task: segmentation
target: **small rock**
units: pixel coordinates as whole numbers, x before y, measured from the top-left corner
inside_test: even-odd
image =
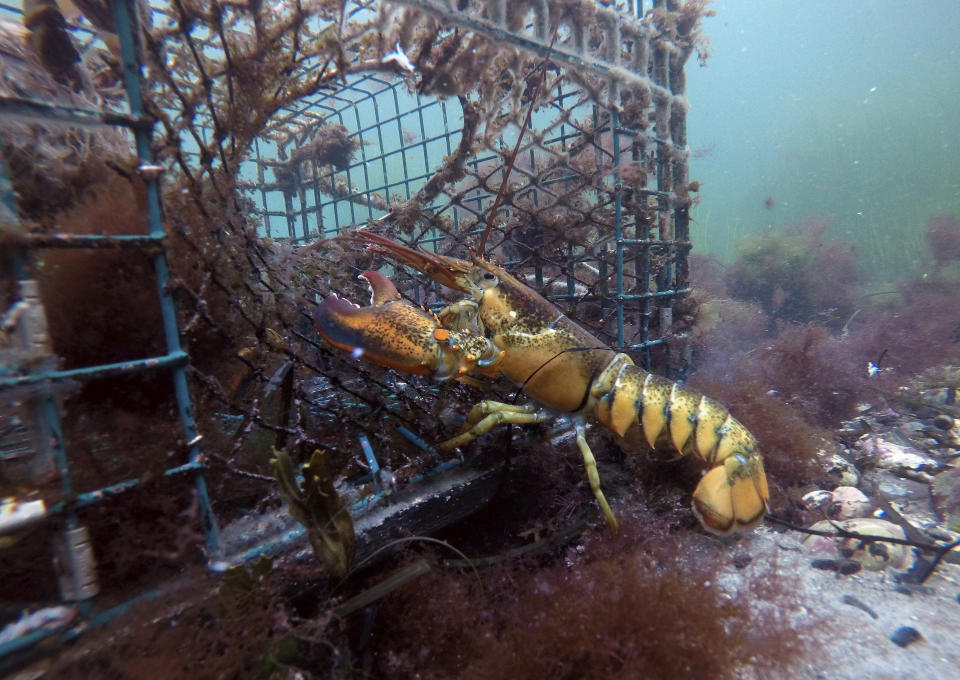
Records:
[[[827,516],[833,519],[843,520],[860,517],[869,517],[873,510],[873,505],[868,497],[857,488],[848,486],[840,486],[833,490],[831,500],[826,509]]]
[[[916,438],[921,437],[924,435],[926,428],[922,422],[916,421],[909,421],[902,423],[898,426],[898,430],[909,438]]]
[[[891,637],[890,640],[899,646],[904,648],[922,638],[921,634],[914,628],[909,626],[902,626],[895,631]]]
[[[804,495],[801,500],[805,508],[809,510],[825,510],[833,500],[833,493],[826,490],[815,490]]]
[[[955,424],[955,419],[945,414],[938,414],[933,421],[934,426],[941,430],[949,430],[953,428]]]
[[[960,446],[960,419],[956,419],[944,416],[947,420],[951,421],[950,427],[944,428],[945,432],[941,438],[941,443],[953,447]],[[940,424],[944,424],[942,420]]]
[[[875,498],[879,496],[886,500],[913,501],[922,503],[930,501],[930,486],[925,483],[898,477],[889,470],[874,470],[864,475],[864,483],[871,488],[865,489],[867,494]]]
[[[921,393],[921,399],[928,404],[936,406],[952,405],[956,395],[956,390],[952,388],[943,387],[945,388],[939,388],[927,390]]]
[[[893,443],[881,437],[873,435],[865,435],[857,441],[855,446],[877,467],[890,470],[899,475],[925,482],[933,481],[932,474],[940,470],[940,463],[912,447]]]
[[[843,457],[834,453],[829,460],[827,474],[833,482],[839,486],[857,486],[859,482],[859,474],[855,466]]]
[[[854,441],[864,434],[870,432],[870,427],[863,418],[858,418],[854,420],[843,421],[840,426],[836,431],[837,435],[844,441]]]
[[[939,516],[943,518],[945,525],[952,531],[960,531],[960,468],[955,468],[937,475],[932,486],[933,504]]]
[[[900,413],[889,407],[874,413],[873,415],[874,419],[880,424],[887,425],[894,423],[901,417]]]
[[[929,499],[925,502],[920,503],[914,502],[889,501],[889,506],[912,526],[925,532],[938,527],[939,519],[933,510],[932,503]]]
[[[816,569],[836,572],[843,575],[850,575],[856,573],[861,569],[862,565],[858,562],[854,560],[842,559],[819,558],[811,561],[811,566]]]

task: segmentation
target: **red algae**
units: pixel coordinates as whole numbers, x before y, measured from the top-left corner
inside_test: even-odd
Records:
[[[928,228],[925,234],[926,241],[937,265],[941,266],[953,260],[960,260],[960,224],[955,213],[935,213],[928,219]]]
[[[625,520],[622,536],[611,538],[608,532],[587,536],[581,545],[567,550],[562,561],[538,568],[528,564],[503,565],[482,572],[483,591],[471,574],[436,571],[383,603],[377,639],[379,671],[388,677],[485,678],[597,678],[601,677],[658,678],[730,678],[748,666],[760,674],[789,667],[803,650],[802,636],[788,623],[785,613],[795,596],[791,579],[779,576],[774,586],[747,578],[734,595],[716,584],[717,565],[727,563],[726,549],[698,537],[675,536],[640,539],[648,528],[634,519]],[[773,602],[776,606],[757,606],[762,602]],[[750,644],[731,644],[736,639]]]
[[[739,258],[726,273],[725,281],[730,294],[740,299],[757,302],[773,320],[803,322],[817,320],[838,330],[857,307],[862,277],[858,268],[856,245],[850,242],[828,239],[825,234],[833,222],[832,218],[811,217],[783,230],[772,230],[745,243]]]

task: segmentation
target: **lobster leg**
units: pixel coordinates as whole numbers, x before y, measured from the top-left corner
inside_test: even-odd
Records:
[[[475,405],[468,416],[466,425],[468,429],[459,435],[438,445],[438,450],[449,450],[463,445],[483,435],[496,426],[504,423],[517,424],[540,423],[553,419],[556,415],[531,403],[520,405],[509,404],[490,400],[485,400]],[[602,491],[595,458],[585,436],[585,427],[578,417],[574,428],[578,447],[583,457],[590,487],[602,510],[607,521],[614,530],[618,530],[618,524]]]
[[[437,445],[438,450],[448,451],[463,445],[490,431],[494,427],[500,424],[525,424],[546,422],[555,416],[533,404],[514,405],[490,400],[480,402],[473,407],[467,420],[467,430],[459,435]]]
[[[578,422],[575,427],[577,444],[583,457],[589,484],[597,501],[601,508],[608,523],[614,530],[618,532],[619,526],[605,497],[601,488],[596,462],[585,436],[585,429],[582,422]]]

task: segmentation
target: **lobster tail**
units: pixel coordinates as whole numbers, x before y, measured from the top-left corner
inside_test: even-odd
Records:
[[[705,528],[723,534],[754,525],[761,520],[767,509],[769,490],[755,438],[719,403],[690,388],[647,372],[636,366],[624,355],[619,355],[596,380],[592,393],[596,400],[596,410],[599,420],[623,437],[632,440],[642,438],[651,449],[673,448],[681,455],[692,453],[712,467],[701,480],[694,494],[693,509]]]

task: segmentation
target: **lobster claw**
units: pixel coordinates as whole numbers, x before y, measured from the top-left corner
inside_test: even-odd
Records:
[[[359,228],[346,239],[367,245],[370,250],[385,256],[395,262],[406,265],[420,272],[445,287],[465,293],[470,293],[475,289],[468,275],[473,263],[469,261],[433,253],[422,248],[414,249],[375,233]]]
[[[357,358],[363,356],[387,367],[413,374],[429,374],[436,370],[435,334],[439,325],[435,316],[403,300],[392,282],[382,274],[368,271],[360,275],[370,286],[372,293],[371,306],[361,307],[332,293],[325,298],[315,310],[314,321],[319,334],[336,347],[349,351]]]
[[[506,354],[481,335],[467,331],[459,332],[443,328],[437,316],[402,299],[393,283],[380,273],[368,271],[360,275],[371,286],[371,306],[360,307],[334,294],[327,296],[316,309],[313,320],[320,335],[336,347],[349,351],[356,358],[365,357],[387,367],[417,375],[430,375],[439,380],[450,378],[464,379],[465,374],[476,371],[491,377],[499,374],[498,365]]]

